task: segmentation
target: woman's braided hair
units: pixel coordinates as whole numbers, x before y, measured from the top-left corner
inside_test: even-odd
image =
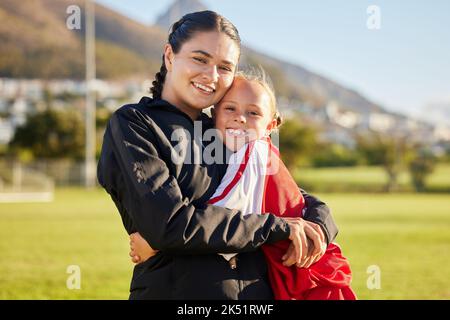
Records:
[[[185,42],[191,39],[196,32],[202,31],[206,32],[213,31],[223,32],[230,37],[230,39],[234,40],[240,49],[240,42],[241,42],[238,31],[234,25],[228,20],[214,11],[201,11],[197,12],[191,13],[185,15],[179,20],[172,25],[170,33],[168,37],[168,43],[171,46],[174,53],[178,53]],[[152,83],[150,90],[154,99],[161,99],[162,92],[167,71],[165,64],[164,53],[162,59],[162,64],[159,72],[156,72],[155,79]]]

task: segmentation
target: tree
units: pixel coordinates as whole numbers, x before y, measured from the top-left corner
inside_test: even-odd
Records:
[[[300,124],[298,120],[288,120],[280,127],[280,150],[281,156],[286,166],[289,170],[293,170],[300,164],[308,163],[317,144],[317,133],[316,129],[310,126]]]
[[[407,136],[391,135],[372,132],[366,135],[358,135],[356,138],[358,152],[359,151],[364,157],[369,165],[381,165],[384,169],[388,178],[385,188],[387,192],[394,191],[397,187],[397,183],[398,175],[405,165],[407,161],[408,154],[411,150],[411,147],[406,137]]]
[[[434,156],[430,153],[425,151],[418,148],[409,164],[409,170],[411,177],[412,183],[417,192],[423,192],[425,189],[425,182],[427,177],[433,172],[435,165],[436,160]]]
[[[25,125],[17,129],[13,139],[10,143],[10,147],[15,153],[19,153],[25,150],[31,151],[33,157],[42,158],[72,158],[78,160],[84,158],[84,138],[85,134],[84,125],[81,115],[75,111],[58,111],[51,109],[29,116]]]
[[[343,145],[335,143],[321,143],[319,147],[314,153],[312,157],[312,162],[314,167],[335,167],[350,166],[354,166],[358,165],[361,161],[361,155],[355,150],[349,148]]]

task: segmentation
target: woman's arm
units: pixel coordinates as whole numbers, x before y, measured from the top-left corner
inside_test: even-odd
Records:
[[[273,215],[244,215],[239,211],[208,205],[203,208],[196,208],[184,198],[176,180],[170,173],[164,161],[160,159],[158,151],[152,142],[157,140],[151,128],[151,120],[135,108],[120,108],[114,113],[109,122],[105,133],[103,149],[98,169],[99,181],[117,203],[121,203],[121,210],[130,216],[135,228],[153,248],[169,253],[188,254],[221,252],[225,253],[249,251],[254,250],[265,243],[270,243],[289,238],[291,230],[287,222]]]
[[[300,190],[305,200],[307,209],[304,215],[304,219],[308,221],[313,222],[319,225],[324,233],[328,245],[336,238],[338,233],[338,229],[331,214],[331,210],[324,202],[313,196],[309,194],[304,190],[300,188]]]

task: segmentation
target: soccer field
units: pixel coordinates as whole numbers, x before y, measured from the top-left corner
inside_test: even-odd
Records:
[[[381,166],[372,166],[368,167],[360,166],[356,167],[314,168],[301,168],[295,171],[295,176],[299,185],[304,186],[310,189],[328,192],[381,192],[385,190],[385,186],[387,182],[387,175]],[[450,164],[438,164],[432,174],[426,180],[427,192],[444,193],[450,194]],[[412,192],[414,189],[411,183],[411,178],[408,172],[404,170],[398,175],[398,186],[401,191]]]
[[[122,226],[120,218],[112,202],[103,190],[86,191],[82,189],[57,189],[53,203],[0,204],[0,299],[127,299],[132,266],[128,256],[128,238]],[[340,229],[337,241],[350,261],[354,275],[353,286],[360,299],[450,299],[450,199],[448,195],[384,194],[320,194],[319,196],[329,204]],[[69,276],[66,269],[72,265],[79,266],[81,273],[81,289],[67,289],[66,282]],[[368,289],[366,282],[374,274],[366,272],[371,265],[379,269],[380,288]]]

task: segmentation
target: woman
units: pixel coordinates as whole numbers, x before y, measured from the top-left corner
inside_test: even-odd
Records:
[[[232,86],[221,100],[212,110],[213,117],[219,138],[233,153],[228,164],[227,170],[220,185],[208,203],[241,211],[245,214],[263,214],[267,212],[286,218],[302,216],[305,202],[294,180],[280,158],[278,149],[273,145],[270,136],[271,132],[278,129],[282,122],[277,109],[275,95],[271,85],[263,70],[257,72],[236,74]],[[335,243],[331,243],[322,257],[312,265],[306,265],[301,268],[283,265],[283,256],[291,243],[286,239],[273,244],[266,244],[261,247],[266,259],[270,284],[276,300],[353,300],[357,298],[350,286],[351,280],[351,272],[349,262],[342,254],[340,247]],[[138,233],[132,236],[130,256],[149,258],[156,253]],[[237,267],[238,254],[221,254],[232,266]]]
[[[272,243],[286,239],[291,239],[293,249],[289,251],[288,263],[300,266],[319,257],[324,252],[320,245],[316,245],[312,255],[307,255],[307,236],[318,244],[323,231],[329,243],[337,235],[337,230],[325,204],[305,194],[308,210],[305,217],[313,223],[300,219],[284,220],[271,214],[243,216],[242,212],[206,204],[218,186],[226,170],[226,164],[215,163],[209,164],[205,161],[174,161],[173,155],[180,145],[180,139],[174,139],[173,133],[182,128],[188,138],[181,151],[185,154],[196,154],[205,148],[205,142],[196,136],[196,121],[201,121],[203,131],[212,125],[210,120],[201,110],[217,103],[231,86],[240,55],[240,40],[237,30],[228,20],[210,10],[186,15],[173,25],[168,42],[164,48],[163,63],[152,88],[153,99],[145,97],[137,104],[123,106],[113,114],[106,129],[98,169],[99,182],[111,196],[121,215],[125,228],[129,234],[138,231],[149,244],[160,252],[135,268],[131,285],[131,299],[269,299],[273,297],[267,278],[267,268],[260,247],[263,243]],[[218,254],[239,252],[239,268],[233,269]]]

